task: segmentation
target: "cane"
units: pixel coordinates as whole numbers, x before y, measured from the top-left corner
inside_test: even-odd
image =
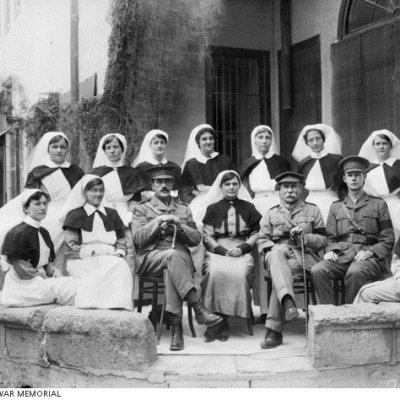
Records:
[[[304,284],[304,300],[306,319],[306,338],[308,338],[308,289],[306,271],[305,259],[304,240],[304,234],[302,230],[300,234],[301,252],[301,257],[303,274]]]
[[[177,225],[173,224],[173,228],[174,230],[172,242],[171,248],[174,249],[175,247],[176,238],[177,234]]]

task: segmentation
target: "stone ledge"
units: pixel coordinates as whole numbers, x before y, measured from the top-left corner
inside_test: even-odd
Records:
[[[154,362],[157,358],[156,340],[154,330],[149,320],[140,314],[126,311],[100,310],[83,310],[68,306],[61,307],[53,305],[49,306],[18,308],[10,308],[0,307],[0,358],[23,363],[31,363],[41,366],[50,367],[54,365],[80,370],[97,370],[141,371]]]
[[[400,346],[399,337],[400,303],[384,303],[379,305],[371,304],[335,306],[328,305],[310,306],[309,310],[310,314],[308,345],[309,352],[312,358],[313,366],[319,368],[327,368],[388,363],[395,363],[399,361]]]

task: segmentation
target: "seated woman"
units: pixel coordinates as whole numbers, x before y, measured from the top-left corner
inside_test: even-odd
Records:
[[[308,125],[303,128],[295,145],[292,156],[299,164],[296,171],[306,177],[305,188],[309,192],[306,198],[307,202],[314,203],[319,207],[326,224],[329,211],[331,204],[338,199],[338,185],[342,182],[340,177],[338,177],[338,163],[342,159],[341,152],[342,139],[330,126],[323,124],[317,124],[313,125]]]
[[[122,308],[132,311],[132,296],[133,282],[129,266],[123,258],[126,254],[126,247],[123,223],[117,212],[113,209],[103,206],[102,202],[105,194],[104,183],[100,177],[93,175],[85,175],[72,191],[64,208],[62,216],[64,220],[65,238],[67,250],[66,255],[66,270],[70,276],[79,278],[75,300],[75,306],[81,308]]]
[[[171,169],[171,171],[174,176],[174,185],[173,190],[171,193],[174,198],[179,197],[179,190],[182,186],[181,179],[181,168],[175,163],[166,159],[165,155],[169,138],[167,133],[158,129],[148,131],[144,138],[139,153],[131,165],[138,171],[147,186],[141,193],[142,200],[146,200],[152,197],[154,194],[151,187],[152,185],[151,176],[148,171],[155,165],[164,165]]]
[[[222,341],[226,341],[229,336],[228,316],[237,316],[248,319],[251,315],[251,289],[254,276],[254,261],[250,253],[256,245],[258,237],[259,223],[261,216],[252,203],[243,199],[250,199],[246,189],[242,187],[239,175],[232,169],[219,174],[207,197],[212,203],[207,209],[203,220],[204,238],[204,243],[207,249],[202,272],[203,276],[202,289],[204,306],[214,313],[219,314],[224,318],[224,324],[221,332],[217,334],[217,338]],[[215,338],[211,327],[206,330],[206,339],[211,340]]]
[[[53,263],[55,259],[54,246],[48,231],[40,226],[47,213],[49,198],[48,194],[38,189],[26,189],[23,193],[12,200],[1,210],[0,214],[12,212],[15,223],[18,219],[22,221],[8,231],[2,244],[2,270],[7,271],[3,288],[0,299],[0,303],[7,306],[22,307],[56,303],[73,305],[76,287],[76,279],[69,277],[53,278],[54,268]]]
[[[372,132],[360,149],[359,155],[367,159],[371,164],[365,181],[364,190],[370,195],[383,198],[388,206],[390,215],[392,222],[396,239],[400,237],[400,140],[389,130],[383,129]]]

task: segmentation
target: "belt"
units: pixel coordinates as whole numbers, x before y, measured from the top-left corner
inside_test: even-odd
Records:
[[[348,233],[350,234],[346,234],[339,237],[338,240],[339,241],[349,242],[359,244],[365,244],[372,245],[378,242],[377,237],[373,235],[354,233]]]

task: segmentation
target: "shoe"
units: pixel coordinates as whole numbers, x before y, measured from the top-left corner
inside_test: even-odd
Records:
[[[174,321],[172,325],[172,332],[170,348],[171,351],[179,351],[184,349],[183,329],[181,321]]]
[[[222,317],[216,315],[208,311],[201,303],[197,302],[192,304],[192,307],[195,313],[195,317],[197,322],[201,325],[205,325],[208,327],[210,327],[220,323],[223,320]]]
[[[218,323],[212,326],[207,327],[207,328],[204,334],[206,341],[207,342],[211,342],[219,338],[219,334],[223,331],[224,327],[224,319],[220,319],[222,320]]]
[[[217,335],[217,339],[223,342],[227,341],[229,338],[229,326],[227,318],[224,318],[222,330]]]
[[[265,313],[261,314],[257,320],[256,320],[255,324],[260,324],[264,325],[266,321],[267,314],[263,314]]]
[[[274,330],[267,328],[265,338],[263,342],[261,344],[261,348],[263,349],[267,349],[276,347],[282,344],[282,337],[283,339],[282,333],[274,331]]]
[[[297,318],[299,315],[296,305],[293,299],[290,295],[286,295],[282,302],[282,305],[284,309],[286,322],[287,321],[288,322]]]

